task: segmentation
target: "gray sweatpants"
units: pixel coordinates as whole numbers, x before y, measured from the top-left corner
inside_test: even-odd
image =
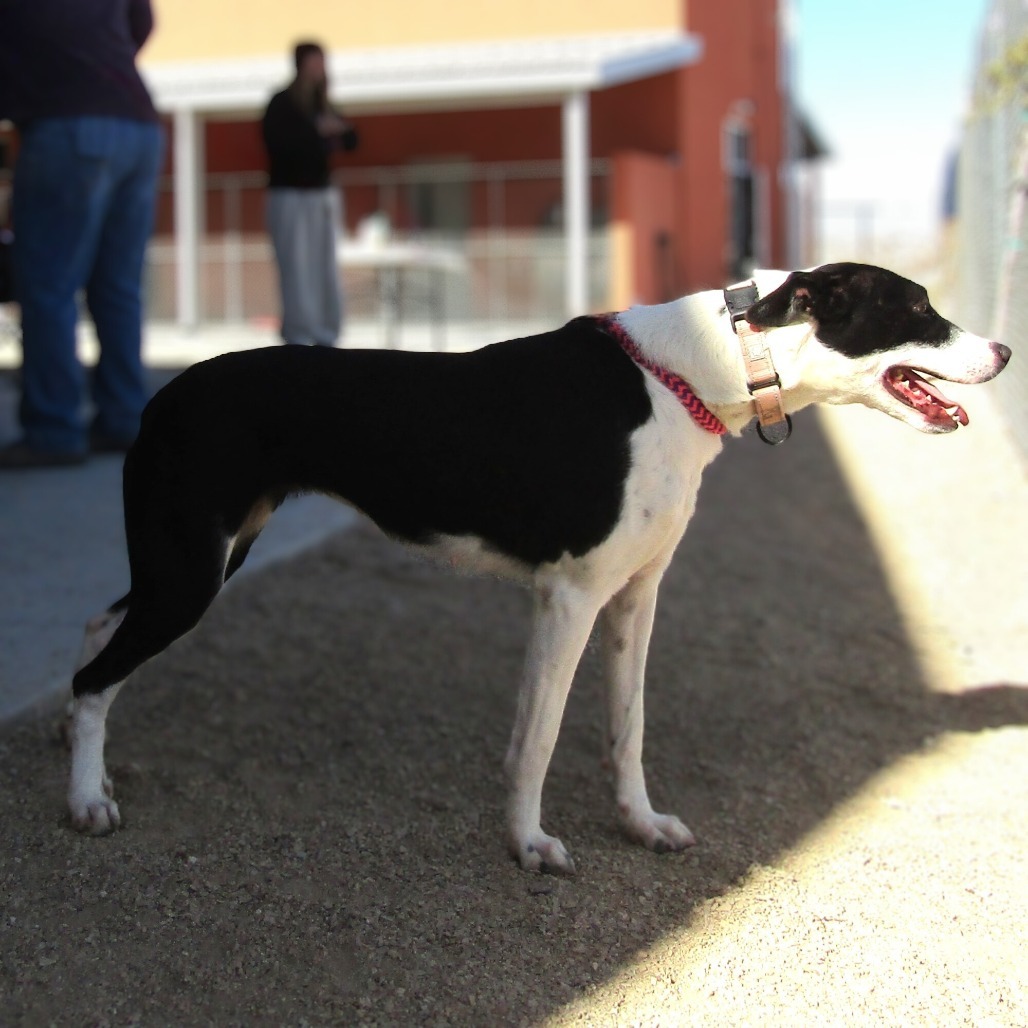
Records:
[[[278,188],[267,190],[266,218],[278,268],[281,300],[281,335],[285,343],[334,345],[340,335],[343,317],[343,300],[336,255],[336,246],[341,215],[340,191],[330,187],[322,190]]]

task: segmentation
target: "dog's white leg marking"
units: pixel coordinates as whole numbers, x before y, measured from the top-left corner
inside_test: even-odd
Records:
[[[76,672],[92,661],[106,646],[124,619],[126,610],[107,611],[89,620],[86,625],[82,649],[75,668]]]
[[[584,591],[564,581],[537,587],[532,631],[518,705],[516,721],[505,763],[510,789],[508,812],[509,847],[523,869],[574,874],[574,863],[561,841],[544,833],[541,826],[541,803],[543,784],[556,741],[567,697],[575,671],[594,623],[599,604]]]
[[[118,683],[98,694],[88,694],[76,698],[73,707],[71,731],[72,757],[68,801],[73,824],[76,829],[96,835],[108,834],[120,825],[120,814],[112,796],[113,788],[105,769],[104,758],[105,723],[108,710],[123,683]]]
[[[648,571],[625,586],[606,606],[601,617],[602,643],[608,690],[608,745],[614,771],[617,807],[620,822],[626,834],[658,853],[679,850],[694,844],[695,840],[689,829],[675,816],[655,813],[648,797],[642,763],[644,724],[644,683],[647,652],[653,623],[659,584],[663,571],[661,566],[656,572]]]
[[[72,753],[68,801],[73,824],[76,829],[96,835],[107,834],[120,826],[120,815],[113,797],[113,786],[105,770],[104,757],[105,723],[108,710],[123,683],[118,683],[98,694],[88,694],[75,698],[72,704],[70,734]],[[79,668],[90,662],[106,645],[125,616],[123,611],[103,615],[88,622]]]

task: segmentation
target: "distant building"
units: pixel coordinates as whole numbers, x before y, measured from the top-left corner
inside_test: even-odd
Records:
[[[338,161],[349,233],[357,233],[369,214],[386,215],[394,237],[449,241],[467,254],[464,311],[488,317],[476,304],[562,315],[664,300],[694,288],[721,286],[759,266],[799,266],[812,251],[811,194],[796,163],[818,153],[790,101],[786,0],[633,0],[524,0],[516,4],[484,4],[477,0],[381,0],[360,6],[325,0],[255,6],[243,0],[177,0],[158,5],[158,27],[141,60],[157,104],[169,118],[169,181],[160,212],[155,265],[166,315],[189,325],[205,318],[257,317],[274,299],[263,253],[263,156],[257,121],[269,94],[290,79],[290,46],[301,37],[318,39],[329,54],[332,101],[359,125],[361,146]]]

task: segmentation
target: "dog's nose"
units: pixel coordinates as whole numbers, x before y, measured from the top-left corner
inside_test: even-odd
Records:
[[[991,346],[998,362],[1003,368],[1010,359],[1011,353],[1010,348],[1003,344],[996,342],[992,342]]]

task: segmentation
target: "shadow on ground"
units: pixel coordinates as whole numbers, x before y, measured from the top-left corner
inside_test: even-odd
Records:
[[[875,553],[814,417],[803,417],[789,446],[771,452],[752,439],[734,442],[708,474],[698,514],[665,582],[649,664],[647,763],[655,805],[683,814],[700,841],[691,853],[659,857],[627,844],[613,827],[612,804],[599,764],[599,668],[594,647],[580,669],[545,794],[545,825],[562,837],[577,858],[577,879],[523,875],[508,859],[502,839],[503,759],[529,613],[527,595],[504,584],[446,576],[365,530],[341,535],[315,551],[244,581],[223,596],[197,632],[141,671],[113,709],[108,753],[127,825],[110,839],[82,839],[70,832],[62,809],[66,759],[47,719],[23,723],[1,737],[4,788],[0,793],[0,982],[10,1023],[532,1023],[608,979],[642,948],[687,924],[699,904],[724,892],[754,865],[772,863],[879,771],[946,732],[976,732],[1028,721],[1028,689],[1002,682],[957,697],[933,693],[920,674]]]

